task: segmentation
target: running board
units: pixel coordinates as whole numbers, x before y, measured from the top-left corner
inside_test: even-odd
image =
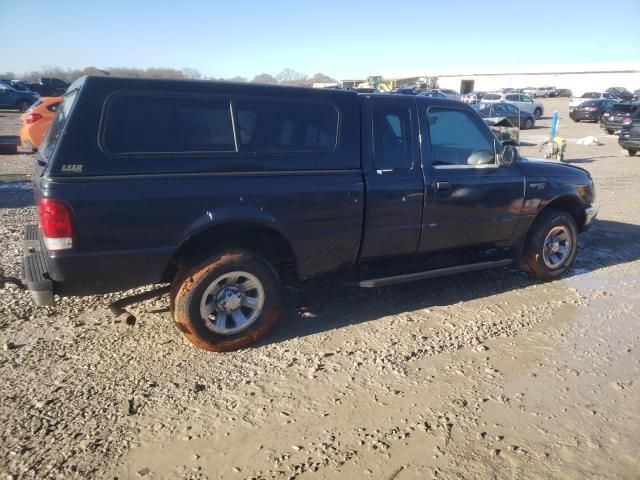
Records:
[[[368,279],[355,282],[358,287],[369,288],[385,286],[412,281],[425,279],[473,271],[507,266],[513,263],[513,258],[511,258],[461,265],[430,270],[420,272]]]

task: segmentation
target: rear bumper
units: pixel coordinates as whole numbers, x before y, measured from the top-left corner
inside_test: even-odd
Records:
[[[57,253],[53,255],[45,249],[41,242],[37,225],[27,225],[25,231],[23,257],[22,282],[30,291],[36,304],[42,306],[54,304],[54,294],[65,296],[81,296],[111,293],[160,282],[173,252],[173,249],[161,249],[127,252],[100,252],[99,254]]]
[[[627,133],[627,137],[621,134],[618,138],[618,144],[624,149],[636,149],[640,150],[640,138],[630,138]]]
[[[599,113],[597,112],[587,112],[575,110],[571,111],[569,115],[572,120],[588,120],[595,121],[599,120]]]
[[[53,282],[49,276],[45,254],[39,238],[37,225],[26,225],[23,243],[22,282],[30,292],[36,305],[41,306],[49,306],[55,304],[53,286]]]

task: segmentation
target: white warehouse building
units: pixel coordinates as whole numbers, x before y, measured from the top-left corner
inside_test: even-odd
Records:
[[[519,88],[549,86],[561,89],[570,89],[575,96],[590,91],[603,91],[610,87],[623,87],[633,91],[640,88],[640,61],[628,61],[626,62],[610,62],[579,64],[521,65],[448,69],[434,69],[427,71],[400,72],[383,75],[384,80],[396,86],[424,81],[429,77],[437,77],[439,87],[451,89],[463,93],[474,91],[491,91],[503,88]]]

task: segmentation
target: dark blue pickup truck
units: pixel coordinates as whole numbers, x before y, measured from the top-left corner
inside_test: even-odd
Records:
[[[521,159],[513,146],[502,146],[475,111],[461,102],[416,96],[359,94],[347,91],[212,82],[85,77],[70,86],[35,162],[34,185],[40,225],[27,226],[22,278],[39,305],[52,304],[55,295],[85,295],[112,292],[148,284],[171,283],[171,311],[179,328],[195,346],[216,352],[236,349],[257,340],[278,320],[280,306],[278,273],[282,266],[293,266],[301,279],[341,270],[347,282],[365,288],[517,263],[543,281],[559,277],[575,260],[578,233],[587,228],[596,215],[594,183],[586,170],[558,163]]]

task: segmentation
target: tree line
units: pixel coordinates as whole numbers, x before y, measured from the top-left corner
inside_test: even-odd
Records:
[[[322,73],[317,73],[311,76],[302,73],[289,68],[283,69],[280,73],[273,75],[266,73],[262,73],[255,76],[250,80],[241,76],[235,76],[230,78],[208,77],[203,75],[200,71],[190,68],[177,69],[169,68],[133,68],[117,67],[106,69],[101,69],[91,66],[83,69],[65,69],[58,67],[46,67],[20,75],[10,71],[0,74],[0,79],[17,79],[35,82],[44,77],[50,77],[59,78],[70,83],[84,75],[106,75],[144,78],[189,79],[217,80],[239,82],[250,82],[263,84],[306,85],[314,83],[337,83],[335,79]]]

